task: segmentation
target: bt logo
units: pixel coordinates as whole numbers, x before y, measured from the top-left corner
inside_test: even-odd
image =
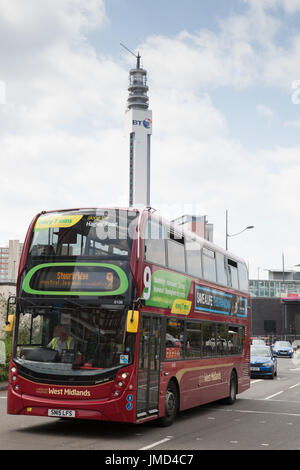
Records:
[[[152,120],[148,118],[144,120],[143,123],[144,127],[146,128],[150,128],[152,123]]]
[[[142,125],[147,129],[149,129],[151,127],[152,121],[151,119],[147,118],[146,119],[142,121],[140,120],[133,120],[132,123],[134,125],[140,126]]]

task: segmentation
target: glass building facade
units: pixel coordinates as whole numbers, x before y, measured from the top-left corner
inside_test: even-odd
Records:
[[[292,281],[272,280],[250,280],[249,285],[250,295],[253,297],[284,297],[288,294],[300,294],[300,281],[290,280]]]

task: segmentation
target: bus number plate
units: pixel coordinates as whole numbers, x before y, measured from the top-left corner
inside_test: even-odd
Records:
[[[75,411],[73,410],[54,409],[53,409],[48,409],[48,416],[55,417],[70,417],[74,418],[75,416]]]

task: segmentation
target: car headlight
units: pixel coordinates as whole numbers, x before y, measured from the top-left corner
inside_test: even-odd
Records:
[[[262,366],[269,367],[273,365],[273,362],[272,361],[269,361],[262,364],[264,365]]]

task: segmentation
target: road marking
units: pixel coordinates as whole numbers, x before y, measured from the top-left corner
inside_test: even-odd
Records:
[[[280,403],[287,403],[285,404],[291,403],[295,403],[299,404],[300,402],[299,400],[294,400],[278,399],[272,399],[271,401],[277,402]],[[265,401],[265,399],[252,399],[254,400],[250,399],[253,401]]]
[[[289,389],[292,389],[300,385],[300,383],[298,383],[294,385],[289,387]]]
[[[278,412],[265,411],[249,410],[232,410],[222,409],[222,411],[238,413],[260,414],[277,415],[291,416],[300,417],[300,413],[296,413]]]
[[[139,449],[140,450],[146,450],[154,447],[166,442],[170,440],[170,438],[167,438],[163,439],[154,443]]]
[[[258,380],[253,380],[251,381],[251,385],[255,383],[263,381],[262,379],[256,379]]]
[[[265,398],[265,400],[268,400],[276,396],[278,396],[278,395],[283,393],[283,391],[280,391],[272,395]]]

